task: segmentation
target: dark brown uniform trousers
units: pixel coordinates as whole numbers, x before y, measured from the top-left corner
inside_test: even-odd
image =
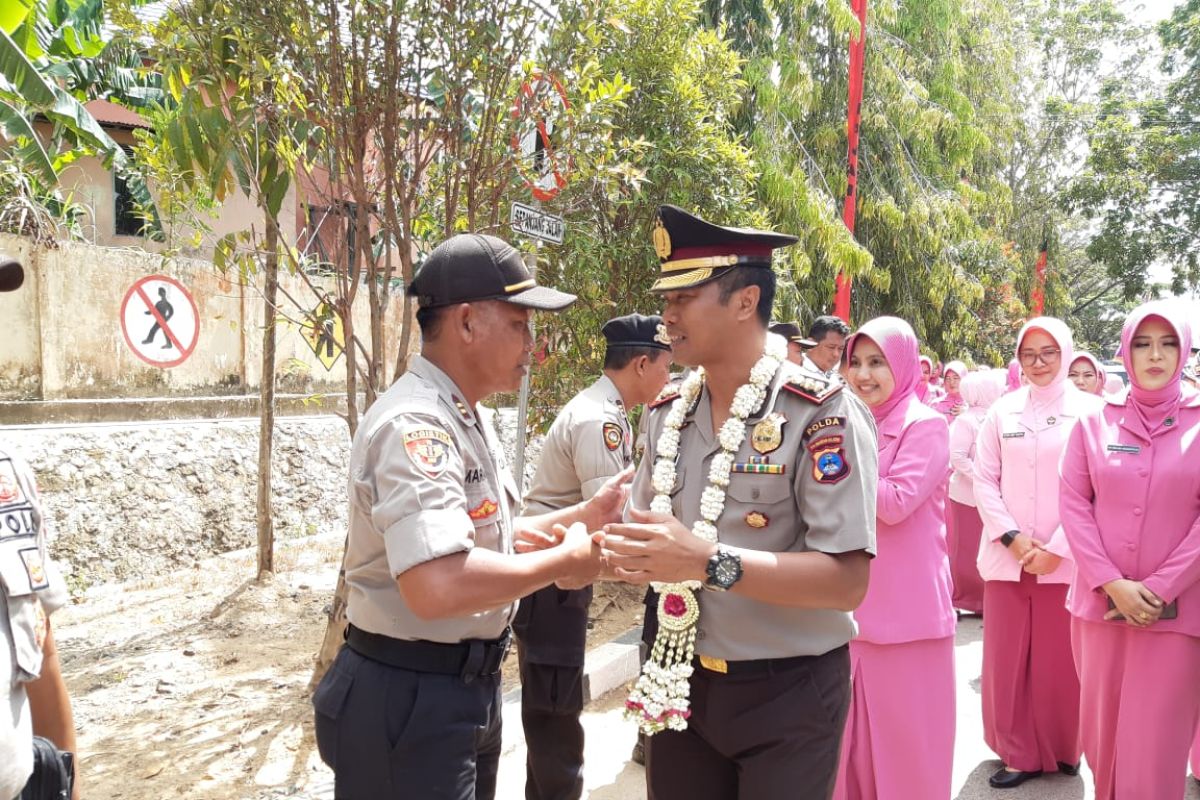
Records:
[[[691,716],[686,731],[664,731],[649,738],[646,747],[649,800],[827,800],[832,794],[837,773],[839,750],[850,699],[850,669],[848,647],[844,646],[819,656],[749,662],[730,662],[727,675],[697,666],[691,680]]]
[[[514,631],[517,637],[521,687],[521,714],[527,749],[525,800],[579,800],[583,791],[584,731],[580,719],[583,706],[584,656],[589,606],[592,595],[591,587],[579,590],[561,590],[552,584],[523,599],[514,622]]]

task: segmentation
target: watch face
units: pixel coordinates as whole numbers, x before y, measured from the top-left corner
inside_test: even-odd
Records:
[[[724,585],[728,586],[735,582],[739,576],[738,564],[733,559],[723,559],[718,562],[714,571],[715,580]]]

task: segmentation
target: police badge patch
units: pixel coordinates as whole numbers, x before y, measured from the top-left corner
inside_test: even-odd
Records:
[[[779,448],[782,444],[783,432],[783,427],[787,420],[786,416],[778,411],[770,414],[755,425],[752,430],[751,445],[754,450],[761,454],[768,454]]]
[[[620,427],[617,423],[609,422],[605,422],[603,426],[603,437],[605,445],[609,451],[616,451],[621,445],[623,438],[623,433]]]
[[[445,430],[429,427],[414,427],[404,431],[403,438],[405,449],[414,466],[422,473],[431,478],[437,478],[444,472],[449,463],[449,455],[453,440]]]
[[[832,436],[821,439],[809,447],[813,460],[813,478],[819,483],[833,484],[840,481],[850,474],[850,465],[846,459],[844,450],[841,446],[843,441],[841,436]]]
[[[40,551],[35,547],[18,550],[19,554],[30,580],[31,589],[38,590],[49,587],[49,581],[45,571]]]

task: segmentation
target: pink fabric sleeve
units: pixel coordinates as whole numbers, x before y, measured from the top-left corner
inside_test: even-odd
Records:
[[[1193,524],[1184,538],[1152,575],[1141,582],[1166,603],[1174,601],[1182,592],[1200,580],[1200,518]]]
[[[986,416],[976,440],[976,451],[974,465],[974,488],[977,507],[984,525],[984,534],[992,541],[996,541],[1007,531],[1018,530],[1020,526],[1007,508],[1001,494],[1001,449],[996,410],[995,406]]]
[[[973,474],[972,449],[975,443],[976,430],[965,414],[957,418],[951,423],[949,438],[950,462],[954,471],[969,477]]]
[[[1070,435],[1060,463],[1060,481],[1059,504],[1061,525],[1056,533],[1063,532],[1070,545],[1070,555],[1086,585],[1094,592],[1110,581],[1121,579],[1123,575],[1112,562],[1104,547],[1096,520],[1093,502],[1094,492],[1088,460],[1084,424],[1076,424]]]
[[[877,515],[879,520],[890,525],[897,525],[915,512],[948,477],[949,447],[947,426],[941,418],[925,418],[907,424],[901,435],[903,440],[896,445],[896,454],[886,474],[879,474],[877,493]],[[937,468],[938,464],[948,465],[942,469]]]

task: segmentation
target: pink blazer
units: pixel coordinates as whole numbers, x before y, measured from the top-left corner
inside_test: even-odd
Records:
[[[891,413],[879,427],[880,456],[877,495],[877,555],[871,565],[869,586],[865,599],[855,613],[860,640],[882,645],[951,636],[955,629],[955,616],[951,601],[951,583],[944,522],[944,503],[948,464],[948,428],[943,417],[913,396]]]
[[[1047,550],[1065,559],[1052,574],[1037,577],[1040,583],[1069,584],[1073,570],[1070,548],[1060,525],[1058,465],[1070,431],[1080,417],[1097,409],[1103,402],[1098,396],[1081,394],[1073,385],[1065,384],[1061,395],[1047,406],[1036,411],[1030,401],[1030,387],[1023,387],[1001,397],[986,414],[977,440],[974,467],[974,488],[976,503],[985,529],[977,563],[983,580],[1020,581],[1022,570],[1017,560],[999,540],[1006,531],[1017,530],[1044,543]]]
[[[1100,411],[1084,418],[1072,433],[1061,467],[1062,484],[1060,502],[1063,525],[1078,567],[1067,601],[1071,613],[1084,619],[1101,620],[1108,607],[1101,585],[1123,577],[1141,581],[1166,602],[1178,600],[1178,619],[1155,622],[1150,631],[1174,631],[1200,637],[1200,394],[1187,388],[1174,424],[1148,435],[1138,416],[1125,406],[1126,392],[1110,400]]]
[[[949,498],[959,503],[972,506],[976,505],[973,486],[973,466],[976,450],[976,442],[983,416],[973,409],[968,409],[953,420],[950,424],[950,461],[952,472],[949,483]]]

